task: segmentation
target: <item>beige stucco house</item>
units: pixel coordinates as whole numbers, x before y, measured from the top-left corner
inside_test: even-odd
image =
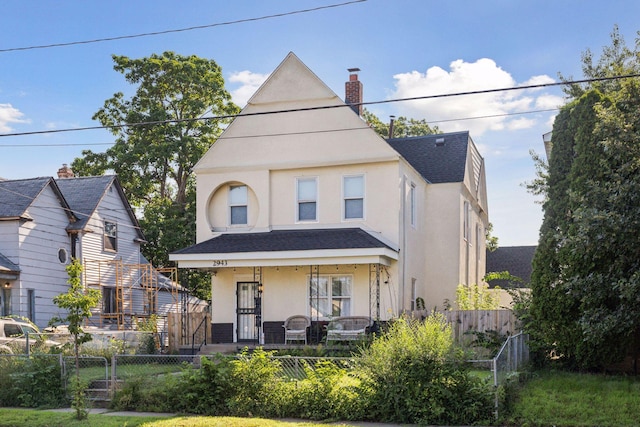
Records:
[[[206,269],[212,272],[212,342],[283,342],[283,320],[292,315],[309,315],[315,327],[337,316],[368,316],[382,322],[414,309],[417,297],[425,300],[427,309],[442,309],[448,301],[453,303],[458,283],[478,283],[485,273],[485,230],[488,224],[484,162],[467,132],[388,140],[377,135],[358,114],[362,85],[354,72],[346,84],[346,92],[360,94],[345,103],[291,52],[258,90],[238,116],[194,168],[197,176],[197,244],[169,255],[182,268]]]

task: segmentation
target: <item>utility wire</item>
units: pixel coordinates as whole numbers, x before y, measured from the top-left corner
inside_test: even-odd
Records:
[[[77,218],[84,217],[89,219],[93,216],[93,212],[88,214],[80,211],[69,208],[64,208],[59,205],[49,204],[46,202],[42,205],[38,205],[39,208],[56,211],[62,209],[63,211],[73,213]],[[0,197],[3,192],[32,201],[35,200],[35,196],[31,196],[3,187],[5,186],[0,185]],[[100,208],[104,211],[128,214],[130,212],[126,209]],[[118,222],[118,226],[129,228],[136,230],[141,230],[141,227]],[[99,228],[93,225],[87,224],[88,227]],[[55,233],[48,232],[48,234],[53,234]]]
[[[104,129],[112,129],[130,128],[140,126],[145,126],[189,122],[195,122],[203,120],[222,120],[246,117],[297,112],[305,112],[329,109],[371,105],[399,102],[414,101],[483,94],[521,90],[580,84],[640,77],[640,74],[630,74],[618,76],[606,77],[548,83],[518,86],[505,88],[499,88],[421,96],[414,97],[400,98],[378,101],[373,101],[349,104],[342,104],[270,111],[216,116],[143,122],[104,126],[93,126],[52,130],[48,130],[24,132],[0,134],[0,138],[5,137],[71,132]]]
[[[0,53],[40,49],[97,43],[111,41],[137,38],[161,35],[217,27],[264,20],[317,11],[327,9],[340,7],[367,1],[368,0],[354,0],[346,2],[287,12],[251,18],[242,19],[204,25],[194,26],[183,28],[144,33],[129,35],[118,36],[71,42],[11,48],[0,49]]]
[[[330,129],[312,130],[296,132],[266,133],[250,135],[234,136],[221,136],[216,139],[232,139],[257,138],[267,136],[305,135],[319,133],[344,132],[368,129],[370,128],[361,126],[353,128],[340,128]],[[482,116],[465,117],[459,118],[436,120],[431,120],[426,123],[431,124],[471,120],[486,119],[497,117],[502,117],[515,116],[527,114],[546,113],[559,110],[559,108],[550,108],[542,110],[521,111],[514,113],[490,114]],[[80,146],[84,147],[100,145],[113,145],[113,141],[109,142],[77,143],[39,144],[0,144],[0,148],[11,147],[69,147]]]
[[[245,135],[233,137],[225,136],[221,136],[216,139],[224,139],[238,139],[262,137],[268,137],[325,133],[353,131],[365,130],[370,128],[362,127],[328,129],[278,133]],[[546,109],[488,115],[435,120],[431,120],[427,123],[433,124],[457,121],[462,121],[482,119],[522,115],[558,111],[560,108],[553,108],[551,109]],[[0,148],[31,147],[61,147],[84,146],[114,145],[113,141],[109,142],[79,143],[34,144],[0,144]]]

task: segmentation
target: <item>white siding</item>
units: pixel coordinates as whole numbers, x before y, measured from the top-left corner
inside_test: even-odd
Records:
[[[58,258],[58,249],[64,249],[70,254],[70,240],[66,230],[69,220],[51,187],[46,187],[42,193],[37,197],[29,208],[27,212],[34,220],[23,222],[18,231],[18,241],[19,255],[17,260],[12,259],[21,269],[19,286],[12,288],[12,305],[13,313],[22,316],[27,316],[27,306],[28,302],[27,289],[34,289],[36,302],[35,309],[36,316],[35,323],[42,328],[47,325],[51,317],[63,314],[53,303],[52,299],[59,294],[68,291],[68,276],[65,269],[66,265],[60,262]]]

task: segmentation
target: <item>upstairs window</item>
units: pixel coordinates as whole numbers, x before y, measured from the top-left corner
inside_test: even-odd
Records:
[[[104,244],[104,250],[111,251],[117,251],[117,223],[109,221],[104,221],[104,234],[103,238]]]
[[[247,225],[248,221],[248,205],[247,186],[243,185],[231,186],[229,193],[230,219],[230,225]]]
[[[471,224],[470,213],[471,209],[469,201],[465,201],[463,207],[463,237],[465,241],[471,243]]]
[[[411,183],[410,188],[410,222],[411,226],[415,227],[416,225],[416,208],[417,210],[416,203],[416,185],[413,183]]]
[[[297,181],[297,221],[317,221],[317,178],[299,178]]]
[[[361,176],[348,176],[343,178],[343,191],[344,203],[343,207],[344,213],[344,219],[364,219],[364,176],[360,175]]]

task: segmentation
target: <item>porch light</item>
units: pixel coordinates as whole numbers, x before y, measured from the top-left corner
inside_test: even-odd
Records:
[[[10,283],[9,282],[5,282],[4,285],[5,288],[9,288],[10,287]]]

